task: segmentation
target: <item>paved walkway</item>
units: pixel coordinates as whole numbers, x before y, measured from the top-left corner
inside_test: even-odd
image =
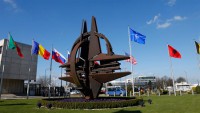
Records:
[[[27,99],[27,96],[23,95],[7,94],[2,94],[1,97],[1,99]],[[28,97],[29,99],[34,98],[47,98],[49,97],[37,96],[30,96]]]

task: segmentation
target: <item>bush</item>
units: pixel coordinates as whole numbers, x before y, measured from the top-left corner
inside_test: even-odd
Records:
[[[168,91],[167,90],[163,90],[162,94],[164,95],[168,94]]]
[[[46,105],[51,104],[53,108],[54,107],[58,108],[73,109],[96,109],[109,108],[113,108],[124,107],[137,105],[140,103],[138,102],[144,99],[138,99],[127,97],[122,97],[114,98],[113,96],[114,100],[116,100],[118,101],[105,101],[106,99],[110,99],[111,98],[104,98],[105,100],[103,101],[86,101],[88,100],[77,102],[79,101],[62,101],[62,99],[44,99],[39,101],[43,104],[41,105],[48,106]],[[118,98],[119,100],[117,100]]]
[[[196,93],[199,94],[200,94],[200,86],[198,86],[200,85],[196,86]]]

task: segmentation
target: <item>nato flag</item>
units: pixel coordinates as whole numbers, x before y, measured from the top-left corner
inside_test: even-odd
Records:
[[[140,44],[145,44],[145,38],[147,37],[135,31],[130,28],[129,29],[130,33],[130,37],[131,41],[134,41]]]

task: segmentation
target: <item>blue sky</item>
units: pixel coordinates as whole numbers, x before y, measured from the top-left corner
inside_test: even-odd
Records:
[[[169,44],[175,48],[181,53],[182,57],[181,59],[176,59],[172,58],[173,69],[175,78],[182,76],[185,77],[187,72],[188,81],[193,83],[197,83],[197,80],[200,80],[200,70],[198,66],[198,61],[199,55],[196,54],[196,49],[194,45],[194,39],[200,41],[200,0],[121,0],[54,0],[0,0],[0,38],[7,38],[8,32],[12,34],[14,40],[22,43],[31,44],[32,39],[43,45],[50,52],[52,46],[65,56],[67,56],[67,50],[71,50],[71,47],[80,34],[81,30],[82,19],[86,20],[88,24],[88,30],[90,30],[91,20],[92,15],[96,17],[99,33],[103,33],[108,38],[112,45],[115,54],[124,54],[125,51],[129,53],[128,30],[128,26],[146,36],[146,44],[142,45],[137,43],[132,42],[132,54],[137,60],[138,64],[133,67],[135,77],[141,75],[148,76],[153,75],[161,77],[165,75],[170,77],[170,65],[167,44]],[[45,69],[49,68],[50,60],[48,61],[39,56],[38,59],[38,68],[37,77],[44,76]],[[59,64],[53,61],[53,76],[60,76],[60,69],[58,68]],[[124,69],[130,70],[130,64],[123,61],[121,67]]]

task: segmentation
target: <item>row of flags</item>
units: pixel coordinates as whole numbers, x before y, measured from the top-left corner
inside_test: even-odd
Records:
[[[130,37],[129,37],[131,41],[137,42],[137,43],[141,44],[145,44],[145,42],[146,36],[140,33],[133,30],[134,29],[129,28]],[[179,51],[178,51],[170,45],[168,45],[169,56],[175,58],[181,58],[181,55]],[[130,59],[127,59],[126,61],[131,63],[135,65],[137,64],[137,62],[135,58],[131,55],[131,56],[127,53],[125,51],[125,55],[128,56],[130,56]],[[198,54],[200,54],[200,42],[199,44],[196,40],[195,42],[197,53]]]
[[[32,48],[31,53],[34,54],[42,56],[44,59],[49,60],[49,58],[51,55],[51,53],[46,50],[42,45],[37,42],[33,40],[32,44]],[[129,37],[131,41],[137,42],[137,43],[141,44],[145,44],[145,42],[146,36],[145,36],[142,34],[133,30],[134,29],[129,28],[130,37]],[[21,51],[21,50],[17,44],[13,39],[10,33],[9,34],[9,39],[8,48],[11,49],[16,49],[18,55],[22,58],[24,57],[24,56]],[[57,62],[62,64],[66,63],[66,58],[59,52],[54,48],[52,51],[52,59],[53,59]],[[170,45],[168,45],[169,56],[175,58],[181,58],[181,55],[179,51],[178,51]],[[126,61],[131,63],[135,65],[137,64],[137,62],[135,58],[131,55],[131,56],[127,53],[125,51],[125,55],[128,56],[130,56],[130,58],[126,60]],[[195,41],[196,49],[198,54],[200,54],[200,43],[199,43]],[[69,61],[70,54],[68,50],[68,59]]]
[[[49,59],[51,55],[51,53],[46,50],[42,45],[37,42],[33,40],[32,45],[31,54],[39,55],[44,58],[44,59],[49,60]],[[24,56],[21,51],[21,50],[18,46],[16,42],[14,40],[10,33],[9,32],[9,37],[8,48],[11,49],[16,49],[18,55],[22,58],[24,58]],[[53,59],[57,62],[61,64],[67,63],[66,62],[66,58],[59,52],[54,48],[53,47],[52,54],[52,59]],[[69,61],[70,54],[69,50],[68,53],[68,59]]]

